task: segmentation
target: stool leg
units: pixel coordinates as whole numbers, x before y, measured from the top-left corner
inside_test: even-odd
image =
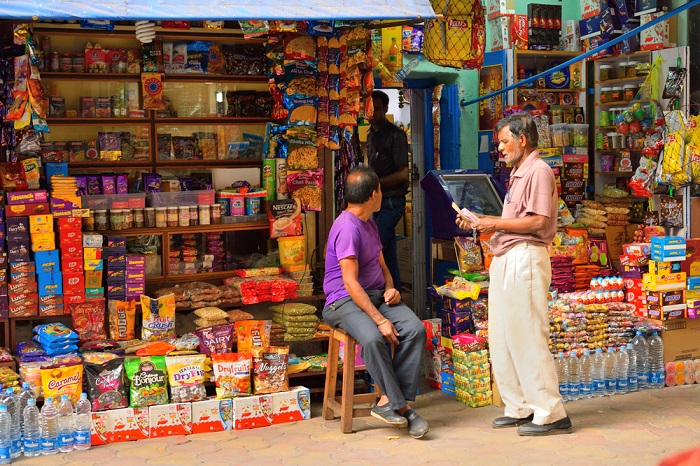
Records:
[[[341,411],[341,431],[344,433],[352,433],[354,398],[354,380],[356,347],[355,340],[350,338],[346,337],[344,341],[345,349],[343,361],[343,371]]]
[[[335,399],[337,386],[338,359],[339,355],[339,345],[338,341],[335,337],[333,329],[331,330],[331,334],[329,338],[329,346],[328,353],[323,406],[323,416],[325,420],[332,420],[334,417],[334,411],[329,407],[328,400],[331,399]]]

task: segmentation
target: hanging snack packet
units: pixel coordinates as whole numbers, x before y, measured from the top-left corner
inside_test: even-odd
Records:
[[[108,304],[110,336],[113,340],[121,341],[127,341],[135,338],[135,323],[136,301],[133,300],[129,301],[113,300],[109,299]]]
[[[323,168],[315,170],[306,170],[287,174],[287,179],[291,197],[300,200],[302,205],[302,209],[306,211],[321,211],[321,205],[323,182]]]
[[[236,322],[235,327],[237,338],[237,351],[240,353],[250,353],[254,347],[267,347],[269,344],[271,321],[265,320],[245,320]]]
[[[88,388],[88,395],[92,405],[92,411],[99,411],[122,408],[128,407],[128,397],[126,389],[124,366],[124,360],[121,358],[116,358],[100,364],[92,363],[84,363],[84,367]]]
[[[287,133],[288,143],[288,151],[287,168],[291,170],[302,169],[317,169],[319,164],[318,153],[316,145],[317,132],[305,127],[303,128],[290,128]]]
[[[250,354],[234,353],[213,353],[211,355],[216,383],[216,395],[217,399],[222,399],[250,395],[252,394],[251,387],[251,380],[250,376],[252,359]]]
[[[199,339],[199,352],[209,355],[213,353],[223,353],[230,352],[233,344],[233,338],[234,324],[227,324],[223,325],[220,325],[198,329],[195,333]]]
[[[82,392],[82,386],[83,368],[82,364],[76,364],[67,366],[44,368],[41,369],[41,378],[44,397],[58,399],[63,395],[67,395],[71,403],[75,404],[79,399]]]
[[[168,373],[172,403],[200,401],[206,398],[206,391],[204,385],[205,363],[206,355],[192,355],[190,356],[174,356],[165,358]]]
[[[176,338],[175,329],[175,313],[176,307],[174,294],[168,294],[156,299],[143,295],[141,297],[141,303],[143,315],[142,330],[142,340],[154,341],[172,338]]]
[[[151,356],[153,357],[131,358],[127,358],[125,361],[126,374],[130,382],[130,407],[145,407],[155,405],[168,404],[167,381],[167,373],[165,360],[165,356]]]
[[[287,369],[289,348],[285,346],[272,346],[265,348],[253,348],[253,370],[254,394],[260,394],[273,393],[283,391],[287,391],[289,387]]]
[[[142,73],[141,77],[142,81],[143,101],[143,110],[166,110],[164,93],[163,92],[163,79],[164,75],[160,73]]]
[[[92,299],[82,303],[69,304],[69,308],[72,318],[73,326],[82,342],[97,340],[103,340],[107,338],[104,327],[105,308],[104,310],[105,301],[104,297],[99,299]]]

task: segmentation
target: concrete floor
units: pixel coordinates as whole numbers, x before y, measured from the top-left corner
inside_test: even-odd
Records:
[[[88,451],[79,451],[36,458],[22,458],[14,463],[24,465],[69,466],[110,465],[138,466],[143,465],[270,465],[375,464],[444,466],[457,464],[516,465],[657,465],[660,460],[683,450],[700,446],[700,385],[687,385],[567,403],[566,409],[574,424],[573,433],[539,438],[518,436],[515,429],[494,430],[490,426],[491,420],[502,414],[502,409],[494,406],[473,409],[436,390],[421,396],[413,405],[431,425],[431,432],[422,440],[412,439],[406,431],[388,427],[371,417],[354,420],[355,434],[341,434],[338,421],[323,421],[319,402],[312,404],[312,420],[249,430],[162,438],[97,446]]]

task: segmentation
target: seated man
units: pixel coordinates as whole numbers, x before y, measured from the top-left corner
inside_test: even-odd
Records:
[[[422,354],[426,339],[426,333],[421,321],[401,300],[401,295],[394,285],[382,254],[378,229],[371,216],[381,208],[382,197],[379,180],[375,172],[368,167],[355,167],[347,176],[345,194],[348,205],[335,221],[330,230],[325,261],[324,293],[328,296],[322,316],[329,325],[343,329],[362,345],[361,355],[369,373],[384,393],[370,412],[372,416],[398,427],[407,427],[412,438],[422,438],[429,430],[429,426],[406,402],[415,398]],[[396,345],[393,360],[386,342]]]

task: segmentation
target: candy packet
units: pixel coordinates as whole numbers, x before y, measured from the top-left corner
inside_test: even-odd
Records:
[[[236,353],[213,353],[211,355],[216,383],[216,395],[217,399],[222,399],[248,395],[252,394],[251,387],[251,372],[252,358],[250,354]]]

